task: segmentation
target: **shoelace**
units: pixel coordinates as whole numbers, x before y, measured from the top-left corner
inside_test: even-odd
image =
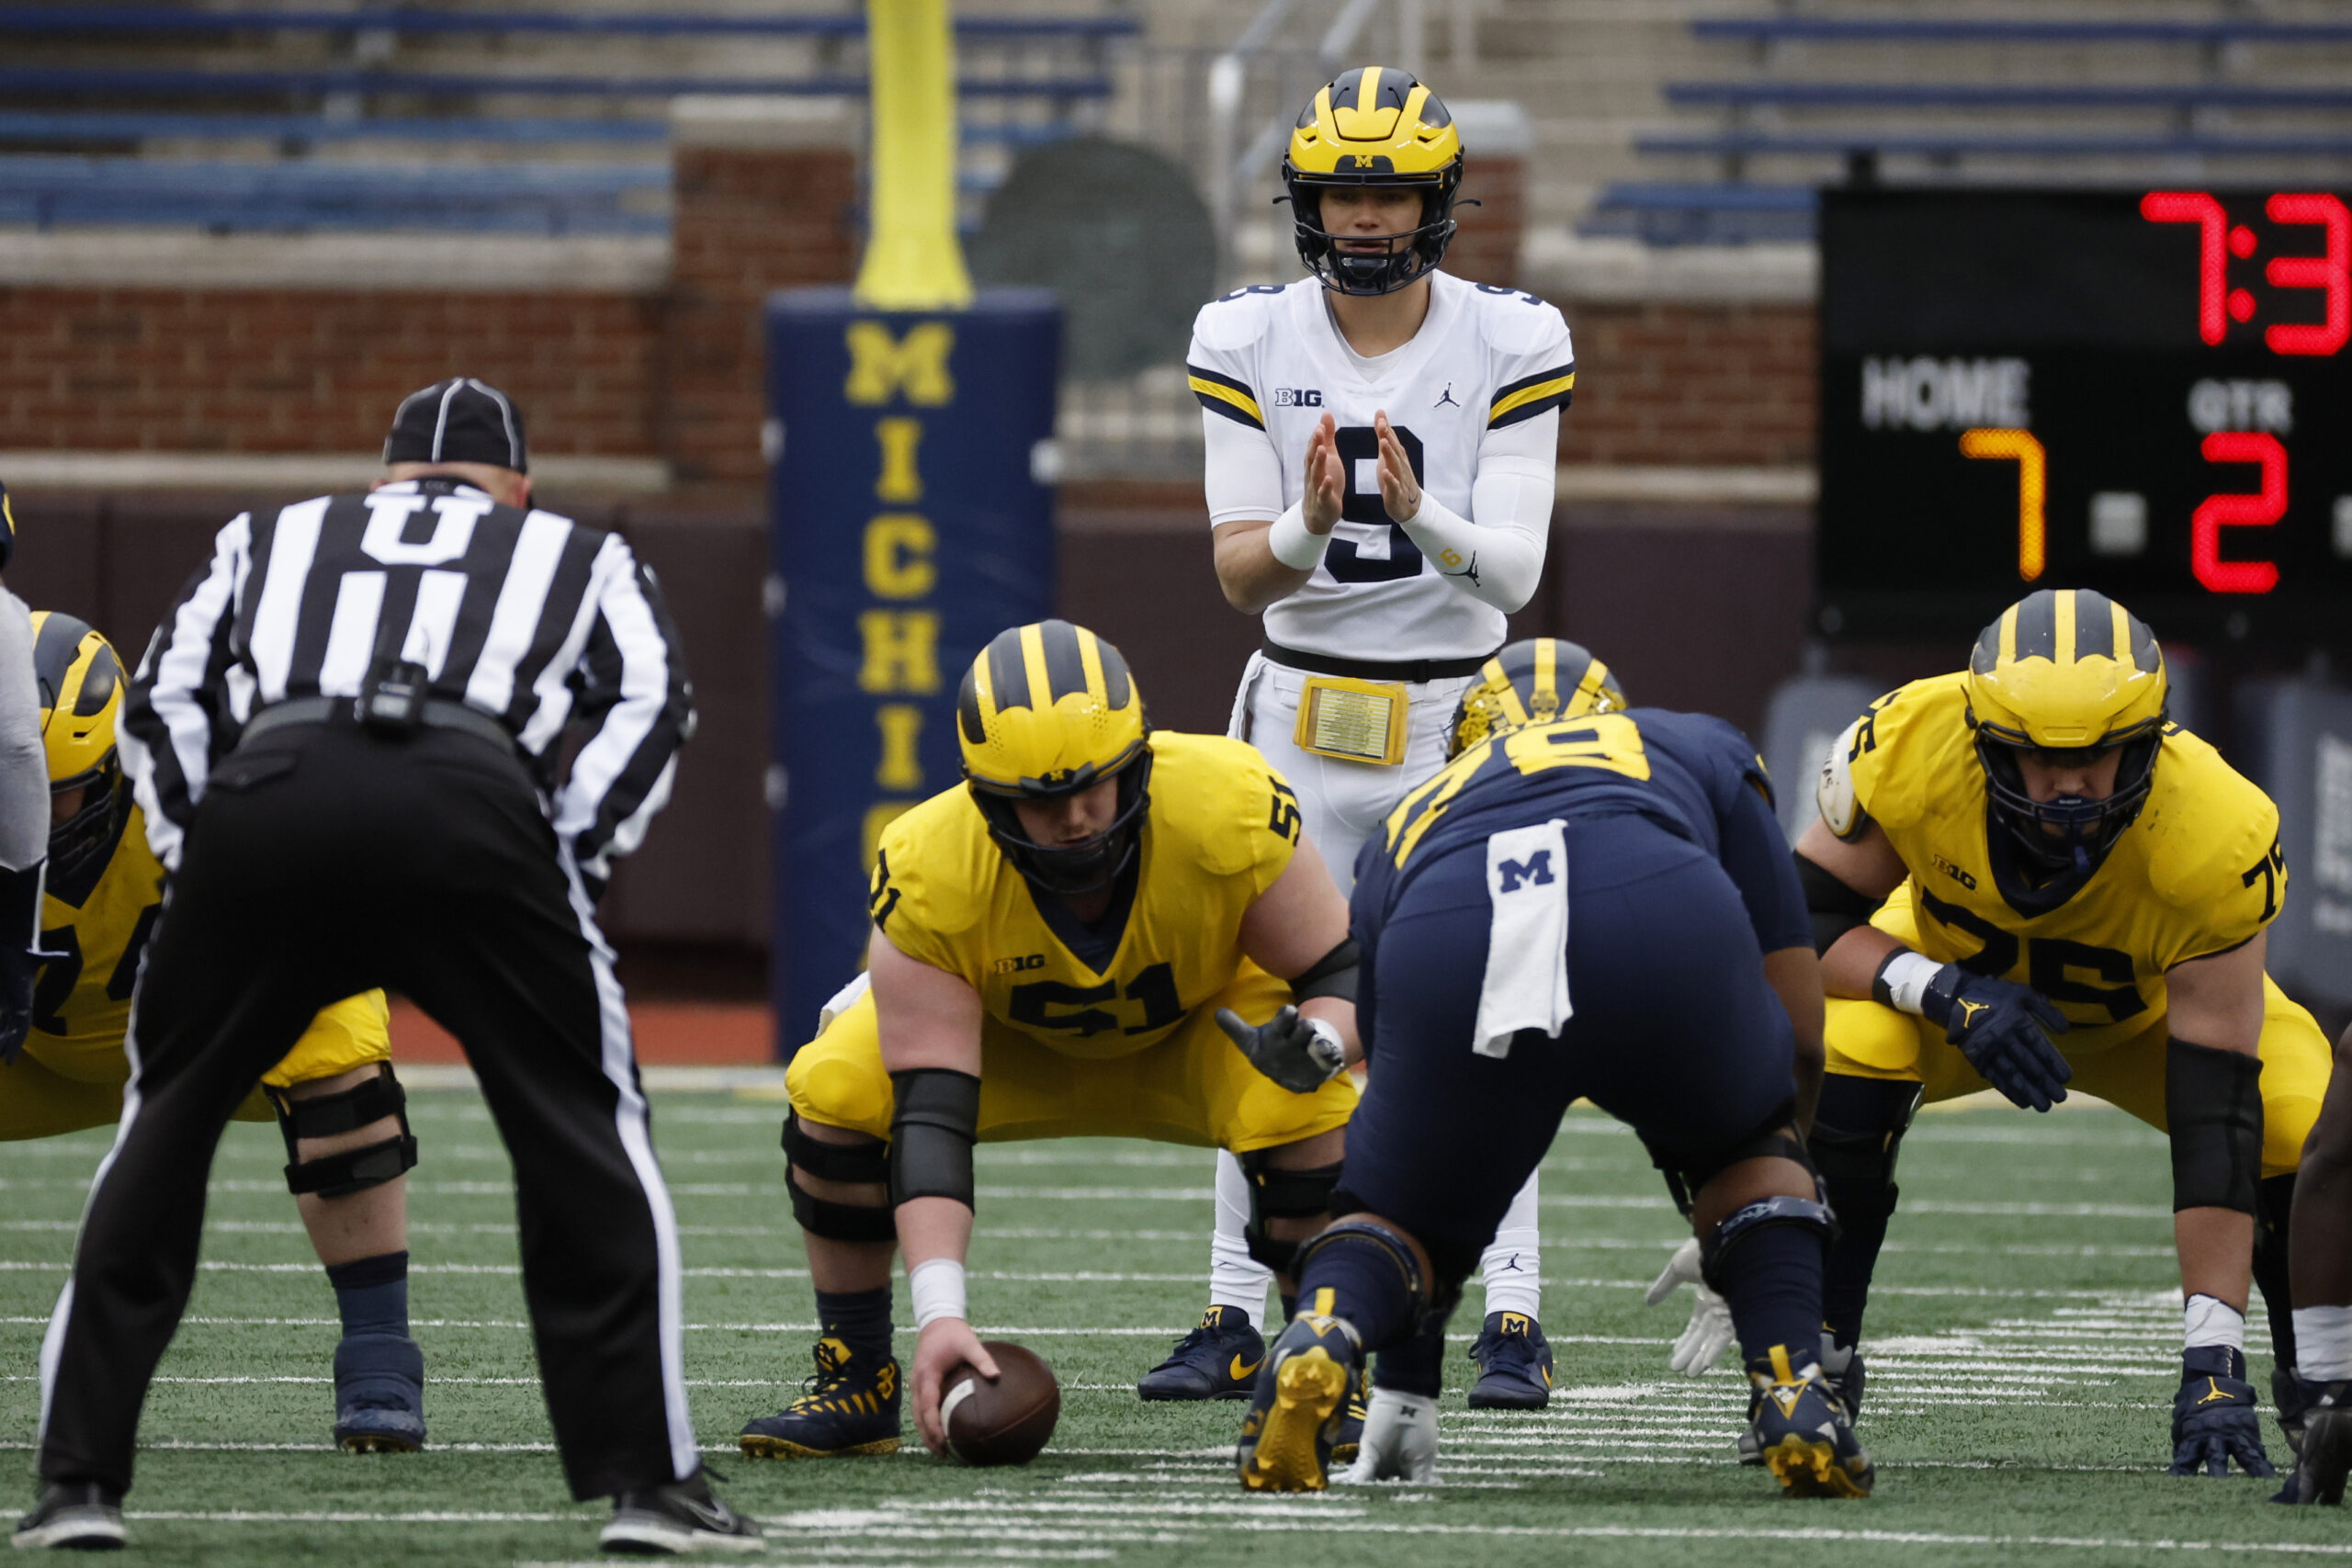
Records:
[[[787,1407],[790,1411],[818,1413],[831,1411],[857,1412],[853,1399],[841,1395],[841,1388],[851,1381],[851,1371],[842,1356],[829,1343],[820,1341],[812,1353],[818,1370],[802,1382],[803,1393]]]
[[[1170,1354],[1160,1365],[1164,1367],[1174,1365],[1208,1342],[1209,1336],[1216,1330],[1204,1319],[1203,1323],[1189,1331],[1176,1345]]]

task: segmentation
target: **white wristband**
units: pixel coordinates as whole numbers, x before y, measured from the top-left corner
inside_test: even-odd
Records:
[[[966,1266],[951,1258],[938,1258],[925,1260],[910,1269],[908,1278],[918,1331],[938,1318],[967,1318]]]
[[[1916,1016],[1921,1015],[1923,996],[1929,983],[1943,966],[1939,962],[1915,952],[1903,952],[1888,960],[1878,976],[1886,986],[1892,1004],[1901,1011]]]
[[[2217,1298],[2201,1293],[2189,1296],[2184,1305],[2184,1349],[2222,1346],[2243,1352],[2245,1325],[2245,1314]]]
[[[1273,522],[1269,530],[1268,539],[1270,549],[1275,559],[1295,570],[1311,571],[1320,564],[1329,543],[1330,535],[1315,535],[1305,525],[1302,503],[1291,506]]]

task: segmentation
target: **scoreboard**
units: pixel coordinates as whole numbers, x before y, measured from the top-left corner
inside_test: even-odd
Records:
[[[2337,191],[2182,188],[2125,191],[1830,189],[1821,198],[1820,494],[1815,624],[1826,636],[1962,636],[2035,587],[2093,586],[2120,600],[2168,637],[2352,643],[2352,195]]]

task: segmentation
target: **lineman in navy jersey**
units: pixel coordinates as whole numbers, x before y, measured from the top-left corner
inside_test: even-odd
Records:
[[[1187,361],[1204,411],[1205,483],[1219,582],[1236,609],[1264,615],[1265,644],[1245,670],[1228,732],[1253,744],[1295,784],[1306,829],[1345,890],[1359,846],[1413,784],[1444,764],[1446,725],[1464,686],[1506,637],[1506,617],[1533,595],[1544,562],[1560,420],[1575,379],[1569,332],[1556,309],[1522,292],[1467,283],[1440,271],[1462,168],[1460,138],[1442,101],[1401,70],[1365,66],[1320,88],[1299,119],[1284,166],[1299,250],[1311,276],[1288,286],[1241,289],[1200,311]],[[1210,1312],[1139,1388],[1146,1398],[1241,1397],[1261,1342],[1250,1321],[1262,1309],[1270,1274],[1246,1250],[1247,1185],[1230,1156],[1219,1156]],[[1533,1179],[1498,1231],[1485,1270],[1488,1319],[1473,1353],[1482,1372],[1469,1397],[1474,1407],[1541,1407],[1548,1398],[1551,1361],[1541,1331]]]
[[[1825,1247],[1834,1226],[1800,1136],[1821,1081],[1823,999],[1804,896],[1753,748],[1734,727],[1709,716],[1633,708],[1603,664],[1577,645],[1539,638],[1504,648],[1461,703],[1452,764],[1408,795],[1360,859],[1351,923],[1360,947],[1358,1016],[1372,1068],[1331,1209],[1341,1218],[1297,1251],[1300,1312],[1268,1353],[1236,1456],[1250,1490],[1315,1490],[1326,1485],[1338,1396],[1369,1351],[1382,1351],[1355,1480],[1436,1476],[1435,1367],[1397,1355],[1439,1337],[1478,1249],[1579,1097],[1631,1124],[1663,1173],[1707,1256],[1706,1277],[1728,1298],[1749,1363],[1751,1427],[1765,1460],[1790,1495],[1864,1496],[1873,1473],[1816,1361]]]

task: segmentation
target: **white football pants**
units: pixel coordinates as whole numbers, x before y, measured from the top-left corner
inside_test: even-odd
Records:
[[[1254,654],[1245,671],[1227,733],[1253,744],[1291,785],[1298,796],[1305,835],[1323,855],[1343,897],[1352,891],[1357,853],[1408,790],[1444,765],[1453,709],[1474,677],[1453,677],[1411,685],[1404,761],[1396,767],[1355,763],[1303,751],[1295,742],[1297,711],[1306,674]],[[1249,1257],[1245,1234],[1249,1214],[1249,1189],[1237,1156],[1220,1150],[1216,1156],[1216,1227],[1212,1242],[1211,1304],[1245,1311],[1254,1323],[1264,1324],[1272,1272]],[[1511,1205],[1482,1260],[1487,1313],[1509,1311],[1540,1318],[1540,1254],[1537,1178],[1532,1174]]]

